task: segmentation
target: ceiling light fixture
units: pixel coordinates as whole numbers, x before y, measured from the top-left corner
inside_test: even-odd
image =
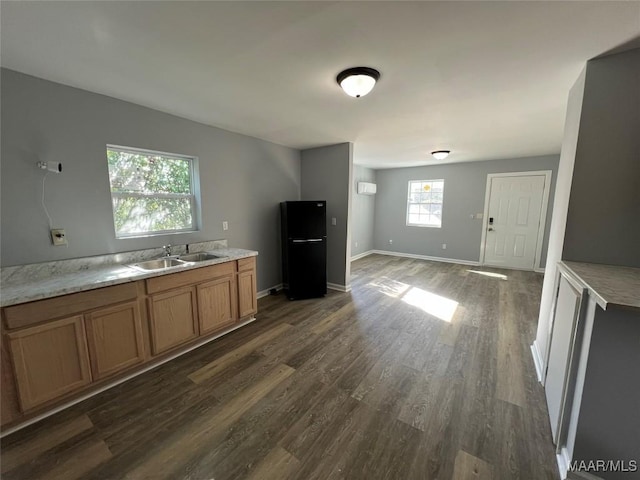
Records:
[[[337,82],[348,95],[358,98],[367,94],[371,91],[380,77],[380,73],[375,69],[367,67],[355,67],[342,71],[336,78]]]
[[[432,151],[431,153],[434,158],[438,160],[444,160],[450,153],[450,151],[448,150],[438,150],[436,151]]]

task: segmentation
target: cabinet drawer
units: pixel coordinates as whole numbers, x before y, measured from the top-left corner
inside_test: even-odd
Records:
[[[237,260],[238,266],[238,271],[244,271],[254,269],[256,265],[256,258],[254,257],[248,257],[250,258],[245,258]]]
[[[130,300],[137,298],[137,282],[129,282],[124,284],[96,289],[17,305],[4,308],[3,313],[7,327],[11,329],[26,327],[41,322],[85,312],[97,308]]]
[[[151,278],[146,280],[147,293],[151,294],[162,291],[203,282],[235,273],[235,266],[234,262],[227,262],[219,264],[190,270],[183,272],[170,274],[158,277]]]

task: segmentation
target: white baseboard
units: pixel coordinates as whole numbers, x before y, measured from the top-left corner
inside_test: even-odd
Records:
[[[368,255],[375,254],[387,255],[392,256],[408,258],[412,258],[433,261],[448,263],[452,263],[473,266],[484,266],[480,261],[472,261],[452,258],[429,256],[423,255],[381,250],[371,250],[350,259],[353,261]],[[487,267],[494,268],[498,268],[520,270],[519,268],[487,265]],[[533,271],[537,273],[545,273],[545,268],[535,268]]]
[[[562,448],[560,452],[556,454],[556,458],[561,480],[566,480],[568,471],[571,460],[569,456],[568,452],[566,448]]]
[[[270,291],[274,289],[277,291],[279,291],[283,289],[283,284],[278,284],[278,285],[262,290],[258,292],[257,293],[257,299],[259,299],[267,296],[270,295]]]
[[[478,266],[481,264],[476,261],[472,261],[456,259],[440,257],[436,257],[423,255],[412,254],[380,250],[372,250],[371,253],[401,257],[420,259],[425,260],[459,264],[466,265],[474,266]]]
[[[530,348],[531,350],[537,375],[538,381],[542,384],[544,379],[543,376],[543,361],[538,346],[537,341],[534,341]]]
[[[374,253],[376,251],[372,250],[370,250],[365,252],[364,252],[354,256],[352,256],[350,261],[352,262],[359,259],[363,258]]]
[[[351,290],[351,285],[342,285],[331,283],[327,283],[327,288],[343,292],[350,292]]]
[[[258,292],[257,295],[257,299],[259,299],[270,295],[270,291],[273,289],[280,292],[283,288],[283,284],[280,284],[273,287],[268,288]],[[330,289],[339,291],[344,292],[351,292],[351,287],[349,284],[348,286],[331,283],[327,283],[327,288]]]

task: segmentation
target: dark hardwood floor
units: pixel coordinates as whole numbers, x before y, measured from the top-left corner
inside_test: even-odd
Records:
[[[325,298],[290,302],[281,294],[261,299],[256,322],[209,344],[1,440],[2,479],[255,479],[524,479],[558,479],[543,389],[536,379],[529,347],[535,335],[542,276],[537,274],[372,255],[352,263],[352,293],[330,292]]]

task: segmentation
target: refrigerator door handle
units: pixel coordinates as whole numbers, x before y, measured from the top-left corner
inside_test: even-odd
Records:
[[[313,239],[295,239],[291,241],[294,243],[308,243],[317,242],[321,242],[324,240],[321,238],[315,238]]]

